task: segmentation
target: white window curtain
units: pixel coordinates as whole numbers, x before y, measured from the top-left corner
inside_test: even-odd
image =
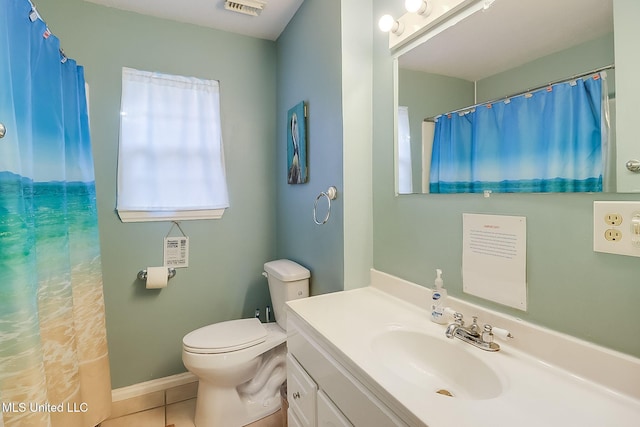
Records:
[[[221,127],[219,82],[215,81],[143,71],[123,67],[119,152],[118,157],[117,212],[123,222],[141,221],[220,218],[229,205],[224,163]]]
[[[404,106],[398,106],[398,148],[398,190],[399,194],[407,194],[413,192],[412,177],[412,167],[411,142],[408,107]]]

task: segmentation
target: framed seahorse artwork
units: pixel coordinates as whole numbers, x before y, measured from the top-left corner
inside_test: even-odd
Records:
[[[290,109],[287,114],[287,180],[288,184],[297,184],[306,183],[308,179],[307,150],[307,136],[306,132],[307,128],[306,122],[307,116],[307,105],[302,101]]]

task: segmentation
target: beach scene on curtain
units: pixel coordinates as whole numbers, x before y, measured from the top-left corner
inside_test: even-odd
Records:
[[[306,106],[304,102],[300,102],[289,110],[287,114],[287,182],[290,184],[297,184],[306,183],[308,178],[307,157],[306,120]]]
[[[0,50],[6,60],[0,73],[0,85],[5,96],[0,96],[0,118],[7,131],[0,144],[0,343],[0,402],[12,404],[3,408],[3,426],[77,426],[96,425],[108,415],[110,408],[110,384],[94,174],[83,68],[61,54],[60,43],[39,17],[33,15],[30,1],[0,1]]]

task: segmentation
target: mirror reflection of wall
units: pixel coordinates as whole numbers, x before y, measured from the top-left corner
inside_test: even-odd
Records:
[[[424,120],[472,105],[508,96],[553,82],[614,64],[614,42],[612,31],[556,52],[547,46],[546,51],[554,52],[524,64],[509,68],[505,71],[473,81],[464,78],[444,76],[433,72],[420,70],[415,57],[416,51],[421,49],[420,44],[411,50],[402,53],[397,59],[398,73],[398,105],[408,109],[411,151],[411,189],[407,191],[407,186],[398,189],[400,194],[413,193],[425,193],[429,191],[424,178],[429,173],[424,167],[429,164],[427,160],[431,153],[426,147],[431,143],[422,139]],[[612,103],[615,103],[615,70],[607,70],[608,91]],[[473,75],[473,70],[460,70],[459,75]],[[615,123],[611,122],[611,134],[615,136]],[[398,173],[407,169],[397,166]],[[528,49],[525,44],[521,49]]]
[[[428,137],[423,140],[422,128],[424,120],[445,112],[465,107],[474,103],[474,83],[461,79],[399,68],[398,100],[399,104],[408,110],[410,141],[410,160],[404,160],[411,165],[411,183],[412,193],[427,193],[429,188],[423,185],[423,162],[428,155],[429,159],[431,142]],[[409,187],[405,185],[399,188],[399,194],[407,194],[405,190]],[[399,173],[408,169],[399,166]],[[424,150],[422,144],[426,145]]]

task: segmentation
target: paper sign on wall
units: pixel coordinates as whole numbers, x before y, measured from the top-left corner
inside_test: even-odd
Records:
[[[470,294],[525,311],[527,307],[526,268],[526,217],[494,215],[463,214],[463,291]]]
[[[177,237],[166,237],[164,240],[164,266],[176,268],[188,267],[189,251],[189,237],[183,236]]]

